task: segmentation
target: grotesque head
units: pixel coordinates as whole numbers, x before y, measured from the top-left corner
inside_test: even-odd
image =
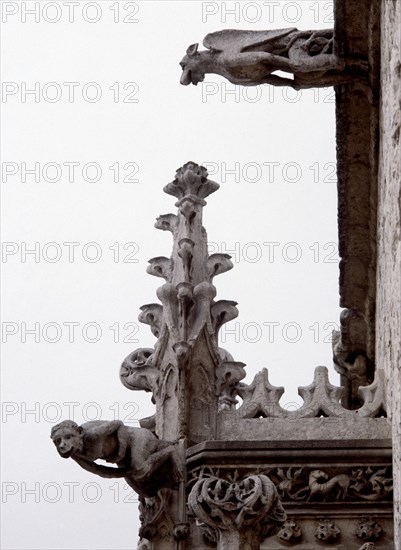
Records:
[[[140,348],[129,354],[123,362],[120,369],[120,379],[124,386],[132,390],[138,390],[153,391],[153,378],[152,376],[154,369],[151,365],[147,365],[147,362],[154,352],[154,349],[150,348]]]
[[[180,81],[181,85],[187,85],[192,84],[196,85],[204,80],[205,72],[202,67],[201,59],[201,55],[198,51],[198,42],[188,47],[186,54],[180,63],[183,71]]]
[[[61,457],[68,458],[75,454],[83,450],[83,432],[82,427],[79,427],[74,421],[66,420],[53,427],[51,431],[51,438],[56,446],[57,450]]]

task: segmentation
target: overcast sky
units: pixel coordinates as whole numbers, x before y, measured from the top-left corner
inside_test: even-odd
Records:
[[[137,323],[140,305],[157,301],[155,291],[162,281],[145,273],[149,258],[170,255],[171,235],[153,228],[156,216],[175,211],[174,198],[163,193],[162,187],[174,178],[175,169],[189,160],[204,164],[222,188],[208,198],[203,217],[212,252],[227,252],[233,255],[234,269],[214,280],[219,299],[237,300],[241,316],[222,329],[221,346],[246,365],[248,383],[259,369],[268,367],[272,384],[287,387],[280,404],[292,408],[301,402],[296,387],[311,384],[315,366],[328,365],[332,384],[339,379],[332,367],[330,336],[339,319],[334,95],[331,88],[298,92],[271,87],[239,88],[212,74],[200,86],[181,87],[179,63],[187,47],[213,31],[225,28],[260,29],[294,27],[302,29],[332,27],[331,2],[124,2],[3,2],[2,7],[3,123],[2,174],[3,262],[2,478],[3,506],[2,547],[8,550],[136,549],[138,522],[136,498],[122,481],[104,480],[81,470],[73,461],[60,459],[49,437],[51,426],[63,419],[85,420],[118,418],[131,425],[154,412],[148,394],[126,390],[118,379],[119,364],[134,349],[155,344],[148,326]]]

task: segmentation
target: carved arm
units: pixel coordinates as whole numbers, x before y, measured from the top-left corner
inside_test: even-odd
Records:
[[[100,476],[104,478],[119,478],[126,477],[130,470],[127,468],[116,468],[100,465],[94,462],[87,461],[83,459],[76,456],[72,456],[73,460],[77,462],[82,468],[89,472]]]

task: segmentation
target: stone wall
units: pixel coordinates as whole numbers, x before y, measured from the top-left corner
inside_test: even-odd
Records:
[[[385,370],[387,385],[387,400],[392,422],[393,436],[393,455],[395,486],[395,548],[401,548],[401,366],[401,150],[400,146],[401,112],[401,2],[397,0],[382,0],[381,73],[382,90],[381,109],[381,121],[379,183],[378,238],[377,309],[376,324],[377,329],[376,352],[377,366]]]

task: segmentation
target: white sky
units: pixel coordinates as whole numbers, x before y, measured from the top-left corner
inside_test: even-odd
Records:
[[[152,228],[157,215],[175,211],[174,198],[162,193],[163,186],[174,178],[175,169],[190,160],[207,165],[222,189],[209,197],[203,220],[214,252],[233,251],[234,270],[215,279],[219,299],[238,300],[240,316],[224,328],[220,344],[246,365],[248,383],[259,369],[268,367],[272,384],[287,387],[280,404],[300,403],[296,387],[312,383],[314,366],[328,365],[332,382],[339,380],[331,365],[330,333],[339,320],[338,285],[336,206],[334,97],[331,90],[295,91],[268,87],[238,88],[211,74],[201,86],[180,87],[180,61],[190,43],[201,42],[206,33],[225,28],[261,29],[297,26],[301,29],[332,27],[331,2],[151,2],[82,2],[73,10],[72,2],[37,2],[37,16],[25,14],[36,2],[2,2],[2,38],[3,120],[3,242],[2,497],[3,503],[2,548],[9,550],[135,549],[138,526],[137,503],[122,481],[102,480],[83,471],[72,461],[61,461],[49,437],[52,424],[70,417],[80,423],[95,418],[119,418],[130,425],[153,412],[149,394],[127,391],[118,379],[119,364],[134,348],[152,346],[155,341],[148,327],[137,322],[140,305],[157,301],[155,290],[163,282],[145,273],[148,258],[171,254],[171,235]],[[23,174],[39,162],[39,181],[31,174]],[[67,163],[78,163],[70,182]],[[25,252],[37,244],[38,258]],[[36,84],[39,95],[24,94]],[[37,326],[37,335],[25,332]],[[98,102],[88,101],[100,93]]]

